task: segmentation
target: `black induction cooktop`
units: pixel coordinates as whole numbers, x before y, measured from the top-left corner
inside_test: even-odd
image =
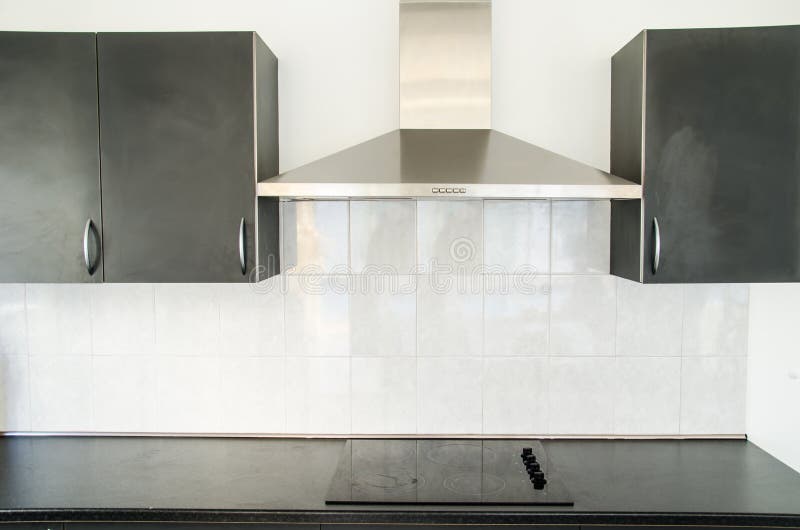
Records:
[[[340,457],[339,463],[326,498],[326,504],[416,504],[439,505],[514,505],[573,506],[570,494],[559,478],[548,459],[543,443],[535,440],[461,440],[455,439],[381,440],[354,439],[348,441]]]

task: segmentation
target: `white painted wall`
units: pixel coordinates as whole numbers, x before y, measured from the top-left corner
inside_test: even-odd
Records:
[[[751,440],[799,471],[800,468],[800,284],[753,284],[750,291],[750,329],[748,375],[747,428]]]

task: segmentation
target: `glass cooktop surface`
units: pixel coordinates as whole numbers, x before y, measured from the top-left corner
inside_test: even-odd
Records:
[[[459,440],[455,439],[393,440],[356,440],[347,441],[326,498],[326,504],[418,504],[441,505],[516,505],[569,506],[573,504],[568,491],[559,479],[541,442],[534,440]]]

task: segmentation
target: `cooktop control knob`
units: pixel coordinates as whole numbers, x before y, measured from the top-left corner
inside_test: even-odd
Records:
[[[533,481],[543,481],[545,480],[544,473],[541,471],[535,471],[531,472],[531,477]]]
[[[525,457],[531,455],[532,455],[532,447],[523,447],[522,452],[522,456]]]
[[[526,469],[527,469],[529,473],[542,471],[541,470],[541,465],[537,462],[529,462],[531,463],[526,463]]]

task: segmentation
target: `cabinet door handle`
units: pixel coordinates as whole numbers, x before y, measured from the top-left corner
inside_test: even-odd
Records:
[[[239,258],[242,275],[246,274],[246,259],[245,236],[245,219],[246,218],[242,217],[240,222],[239,231]]]
[[[90,217],[86,222],[83,239],[83,248],[84,260],[87,272],[91,275],[93,275],[96,269],[97,264],[99,260],[99,248],[94,260],[93,261],[90,252],[89,243],[90,235],[98,236],[93,222]]]
[[[654,247],[653,254],[652,270],[654,275],[657,273],[659,267],[661,248],[660,228],[658,221],[654,216],[653,221]]]

